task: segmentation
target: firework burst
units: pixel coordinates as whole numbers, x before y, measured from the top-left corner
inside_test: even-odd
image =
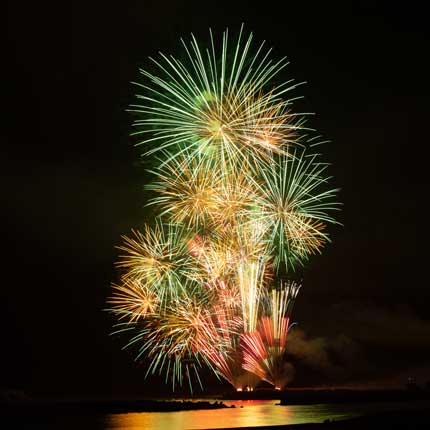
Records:
[[[230,50],[228,32],[224,33],[220,53],[216,51],[213,35],[210,31],[210,48],[202,51],[194,36],[189,44],[182,40],[187,57],[184,63],[172,57],[161,54],[159,59],[151,59],[160,73],[157,75],[141,69],[142,74],[151,85],[136,83],[145,93],[137,96],[140,103],[131,106],[131,110],[140,116],[134,123],[136,130],[133,134],[143,138],[139,144],[145,146],[147,155],[160,151],[170,151],[173,157],[177,157],[184,151],[191,151],[192,155],[217,153],[224,162],[233,165],[250,157],[257,161],[271,153],[286,153],[289,145],[296,142],[297,130],[301,128],[304,116],[291,113],[292,98],[283,98],[298,85],[291,81],[272,87],[269,82],[288,64],[285,58],[275,62],[270,59],[271,49],[266,49],[263,43],[252,50],[252,34],[245,40],[241,29],[235,46]]]
[[[199,273],[194,264],[193,257],[189,254],[186,242],[190,232],[181,225],[164,224],[158,220],[154,228],[145,225],[143,233],[134,230],[132,237],[123,236],[124,243],[119,248],[122,252],[117,266],[121,271],[121,279],[124,284],[123,290],[136,289],[135,285],[149,297],[156,294],[158,302],[163,306],[168,305],[170,299],[176,299],[187,292],[187,286],[199,277]]]
[[[160,215],[167,215],[173,223],[186,223],[189,227],[194,226],[197,228],[200,226],[205,226],[210,220],[214,211],[217,209],[217,201],[215,195],[220,183],[218,171],[214,160],[200,157],[191,157],[184,154],[183,155],[163,164],[157,169],[151,172],[157,177],[157,181],[146,188],[153,190],[157,193],[157,197],[152,199],[149,204],[158,205],[162,211]]]
[[[324,163],[318,162],[318,154],[307,154],[305,150],[296,150],[288,157],[284,156],[274,159],[260,170],[260,177],[256,181],[256,186],[258,190],[254,215],[266,228],[268,238],[275,250],[274,255],[274,265],[279,266],[282,262],[289,268],[293,269],[299,264],[303,264],[313,254],[320,253],[324,245],[330,239],[326,230],[327,223],[336,223],[335,219],[328,213],[338,208],[339,204],[335,200],[335,196],[338,190],[326,186],[330,178],[325,175],[328,165]]]

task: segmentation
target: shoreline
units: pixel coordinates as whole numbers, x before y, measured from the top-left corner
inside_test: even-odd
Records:
[[[235,405],[229,406],[220,401],[211,402],[202,400],[198,401],[186,400],[142,400],[126,401],[128,400],[114,401],[34,401],[4,402],[0,403],[0,415],[5,416],[44,416],[48,410],[51,415],[63,416],[74,415],[115,414],[130,413],[153,412],[169,412],[199,410],[210,410],[235,408]]]
[[[339,389],[324,389],[320,390],[306,389],[306,390],[231,392],[210,398],[206,398],[144,399],[71,399],[67,400],[41,399],[4,399],[0,401],[0,411],[1,415],[32,414],[38,415],[44,413],[48,410],[59,415],[63,415],[72,413],[83,414],[99,413],[106,414],[141,412],[167,412],[189,410],[235,408],[234,401],[270,400],[281,406],[325,404],[350,404],[369,403],[379,404],[383,402],[394,403],[399,402],[411,404],[418,401],[430,401],[430,390],[361,390]]]

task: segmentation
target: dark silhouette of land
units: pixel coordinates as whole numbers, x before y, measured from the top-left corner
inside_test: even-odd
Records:
[[[42,416],[47,414],[52,415],[63,415],[67,416],[78,415],[111,414],[120,413],[143,412],[166,412],[190,410],[230,408],[235,406],[228,406],[221,402],[180,400],[172,401],[143,399],[145,400],[116,400],[70,401],[27,400],[21,401],[3,401],[0,405],[0,415],[7,416]]]
[[[221,401],[215,401],[216,397],[225,400],[272,400],[279,401],[278,405],[302,405],[333,403],[348,403],[352,404],[366,402],[413,402],[425,400],[430,400],[430,389],[424,389],[363,390],[353,389],[290,389],[283,391],[278,391],[269,389],[265,390],[245,391],[241,392],[233,391],[226,392],[221,396],[214,396],[206,401],[193,401],[188,398],[181,400],[157,400],[153,399],[121,400],[53,400],[32,399],[24,396],[4,397],[0,400],[0,411],[1,415],[26,414],[43,414],[47,412],[61,415],[76,414],[105,414],[135,412],[164,412],[188,410],[229,408]]]
[[[280,400],[281,405],[319,404],[328,403],[345,403],[376,402],[380,401],[389,402],[425,400],[430,400],[430,389],[394,389],[390,390],[384,389],[374,389],[370,390],[360,389],[338,389],[289,389],[284,391],[268,390],[261,390],[236,392],[235,391],[224,393],[222,397],[226,400]]]
[[[426,390],[419,390],[413,391],[404,389],[390,390],[364,390],[342,389],[325,389],[323,390],[290,390],[282,392],[280,398],[280,405],[286,405],[309,404],[334,403],[349,403],[372,402],[387,402],[412,401],[430,399],[430,391]]]

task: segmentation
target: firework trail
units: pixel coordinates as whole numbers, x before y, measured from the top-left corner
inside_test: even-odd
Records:
[[[288,375],[286,375],[285,357],[287,336],[290,325],[290,318],[294,302],[300,287],[293,282],[286,286],[282,286],[280,290],[275,289],[266,293],[266,310],[259,320],[255,330],[241,334],[242,345],[244,353],[243,358],[243,368],[265,380],[279,389],[283,387]]]

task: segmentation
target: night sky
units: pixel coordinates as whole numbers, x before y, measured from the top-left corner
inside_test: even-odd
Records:
[[[7,51],[2,148],[3,253],[1,297],[1,391],[17,390],[33,397],[128,397],[162,392],[157,379],[144,380],[144,370],[133,362],[133,351],[120,351],[125,339],[109,336],[113,319],[103,310],[115,274],[114,267],[120,236],[152,219],[144,205],[147,198],[143,187],[148,180],[133,141],[128,135],[132,119],[125,109],[133,100],[134,89],[130,82],[138,77],[138,67],[148,64],[147,57],[160,52],[178,54],[181,49],[179,39],[194,33],[199,40],[207,40],[209,26],[219,35],[227,26],[235,34],[243,21],[246,30],[254,32],[256,41],[268,40],[277,57],[286,55],[291,62],[281,77],[308,82],[294,93],[305,98],[296,105],[297,110],[316,113],[308,122],[330,141],[323,149],[325,158],[332,163],[333,185],[340,187],[343,208],[338,220],[345,226],[330,228],[333,242],[302,271],[303,287],[295,305],[294,319],[298,322],[291,353],[296,372],[294,386],[341,385],[403,385],[411,375],[421,384],[430,379],[430,331],[428,269],[429,127],[429,32],[424,9],[410,1],[403,7],[375,1],[321,3],[317,8],[312,3],[284,1],[281,6],[261,1],[258,6],[237,2],[140,1],[71,3],[9,2]]]

